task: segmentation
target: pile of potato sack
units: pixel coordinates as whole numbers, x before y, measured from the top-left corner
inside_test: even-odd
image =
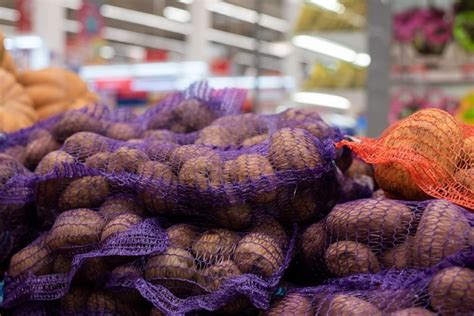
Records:
[[[338,131],[330,127],[314,111],[290,109],[277,115],[237,114],[246,94],[236,89],[215,90],[200,82],[181,93],[170,96],[140,116],[98,106],[59,114],[28,129],[6,135],[0,146],[0,211],[4,220],[0,237],[0,253],[5,283],[3,308],[9,313],[140,315],[193,314],[255,315],[262,313],[269,315],[399,315],[468,314],[474,312],[474,272],[473,268],[474,218],[468,210],[446,200],[427,199],[408,201],[400,187],[412,184],[402,165],[384,166],[383,181],[377,182],[380,171],[365,163],[345,148],[336,149],[335,143],[343,139]],[[420,124],[414,134],[431,127]],[[402,200],[388,199],[383,190],[397,197]]]

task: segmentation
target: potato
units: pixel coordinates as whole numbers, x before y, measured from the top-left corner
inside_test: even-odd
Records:
[[[292,108],[280,113],[279,114],[280,118],[286,120],[294,120],[298,121],[307,120],[321,120],[321,117],[317,111],[312,109],[300,109]]]
[[[140,188],[138,196],[143,202],[147,210],[158,215],[162,215],[174,207],[177,201],[176,190],[176,177],[172,172],[168,166],[156,161],[147,161],[139,166],[137,173],[140,177],[139,181],[143,184],[143,188]]]
[[[71,136],[66,139],[63,145],[63,150],[73,156],[77,159],[83,162],[89,157],[100,152],[104,152],[109,151],[110,147],[110,139],[94,133],[86,132],[80,132]]]
[[[352,162],[349,168],[346,172],[346,175],[352,178],[355,178],[364,175],[374,178],[374,170],[373,166],[365,162],[361,159],[354,155]]]
[[[36,201],[37,205],[43,207],[52,206],[56,207],[63,190],[71,180],[66,178],[69,172],[67,166],[75,163],[75,158],[63,151],[53,151],[45,156],[38,165],[35,170],[35,174],[38,176],[44,176],[50,174],[54,175],[55,179],[46,180],[39,182],[36,188]]]
[[[429,292],[431,305],[434,309],[434,310],[443,315],[466,315],[474,313],[474,270],[468,268],[456,267],[450,267],[440,271],[434,276],[429,285]]]
[[[387,250],[382,254],[381,261],[382,265],[386,268],[406,269],[412,266],[412,261],[411,257],[414,239],[414,236],[409,236],[405,242],[392,248]]]
[[[351,295],[343,294],[337,294],[330,298],[331,299],[326,299],[317,312],[318,315],[337,316],[344,316],[349,315],[354,316],[361,315],[382,316],[382,313],[377,307],[366,301]]]
[[[231,260],[225,260],[217,263],[205,269],[197,275],[197,279],[200,284],[210,291],[215,291],[228,279],[242,274],[236,264]]]
[[[281,224],[273,218],[268,216],[269,217],[264,217],[259,219],[255,225],[249,232],[264,234],[271,237],[275,239],[275,240],[282,249],[286,248],[288,245],[289,239],[287,234]]]
[[[377,189],[379,190],[374,191],[372,195],[372,198],[375,199],[383,199],[388,198],[385,195],[384,191],[381,189]]]
[[[36,167],[36,166],[47,154],[60,148],[60,144],[56,142],[52,136],[49,133],[28,143],[25,149],[25,165],[31,169]]]
[[[109,162],[107,166],[107,173],[136,173],[140,166],[145,163],[148,159],[147,155],[143,152],[139,150],[130,148],[122,147],[110,155]]]
[[[470,169],[474,168],[474,136],[471,136],[464,139],[460,154],[458,160],[459,158],[458,165],[462,168]]]
[[[473,198],[474,200],[474,168],[469,168],[471,169],[462,169],[458,170],[455,174],[455,181],[463,186],[459,189],[462,191],[466,192],[467,198]]]
[[[104,257],[95,257],[86,259],[77,274],[76,277],[77,280],[82,283],[96,284],[98,280],[102,279],[109,273],[112,268],[111,263]]]
[[[138,127],[131,124],[123,123],[113,123],[106,128],[105,135],[107,137],[118,140],[125,141],[136,138],[139,138],[141,133],[140,129]]]
[[[426,109],[417,112],[410,116],[410,119],[399,122],[388,134],[384,135],[383,144],[391,149],[410,150],[415,154],[421,155],[430,159],[433,170],[436,170],[438,181],[442,181],[443,177],[449,177],[456,167],[456,162],[451,160],[453,148],[461,148],[463,139],[463,134],[462,130],[456,122],[448,113],[435,109]],[[397,162],[380,164],[375,165],[375,175],[377,182],[384,191],[395,197],[411,200],[422,200],[427,198],[427,194],[421,190],[404,166]]]
[[[298,124],[297,123],[294,127],[306,130],[312,134],[314,136],[320,139],[330,138],[334,138],[335,134],[335,130],[323,121],[321,120],[312,120],[310,121],[302,122]]]
[[[174,143],[176,138],[175,134],[171,131],[162,129],[163,130],[149,130],[145,131],[143,137],[146,139],[150,139],[158,141],[162,141]]]
[[[284,259],[283,251],[282,250],[275,241],[275,239],[266,235],[259,233],[249,233],[240,240],[235,251],[235,260],[240,270],[244,273],[253,273],[265,277],[269,277],[275,273],[280,268],[283,263]]]
[[[316,265],[320,264],[326,249],[326,234],[324,222],[321,221],[308,226],[302,234],[299,241],[302,258],[306,266],[312,268]]]
[[[141,315],[141,310],[131,305],[128,305],[110,293],[104,292],[93,292],[90,296],[87,302],[87,315],[121,315],[125,316],[130,315]]]
[[[216,117],[215,113],[211,109],[209,105],[195,99],[190,99],[183,101],[177,105],[174,111],[175,115],[175,124],[184,126],[184,130],[176,128],[172,125],[170,130],[176,132],[191,132],[199,130],[209,125]]]
[[[46,239],[46,243],[51,250],[54,250],[86,245],[96,243],[100,240],[100,234],[105,223],[103,218],[95,211],[88,209],[76,209],[74,210],[64,212],[58,216]]]
[[[192,280],[194,278],[196,271],[196,267],[194,263],[194,257],[187,251],[181,248],[169,247],[164,254],[151,255],[146,264],[144,272],[145,279],[152,281],[163,278],[175,278]]]
[[[190,248],[194,241],[197,237],[197,230],[194,226],[187,224],[177,224],[168,228],[166,231],[168,235],[168,239],[171,246],[186,249]]]
[[[108,222],[103,228],[100,240],[103,242],[107,239],[112,236],[128,230],[133,226],[141,222],[143,218],[134,214],[124,213],[118,215]]]
[[[211,125],[204,128],[198,133],[198,138],[195,142],[195,144],[206,145],[206,146],[225,147],[230,146],[238,144],[237,143],[233,136],[232,131],[231,131],[225,127],[221,126],[215,126]]]
[[[255,196],[253,200],[258,203],[267,203],[273,201],[276,197],[276,190],[268,186],[266,179],[275,176],[275,173],[269,160],[262,155],[254,154],[243,154],[233,160],[226,161],[224,164],[223,174],[224,178],[228,184],[242,183],[244,185],[252,186]]]
[[[435,316],[436,314],[426,309],[419,307],[412,307],[410,308],[402,309],[389,314],[389,316]]]
[[[168,164],[172,167],[174,172],[177,172],[181,166],[176,161],[172,160],[175,151],[181,147],[184,147],[173,143],[162,141],[158,141],[147,139],[145,139],[142,147],[148,156],[150,160]]]
[[[193,243],[192,250],[197,260],[209,264],[219,261],[230,259],[232,257],[240,237],[235,233],[229,230],[223,229],[213,229],[205,232]]]
[[[61,310],[64,314],[69,315],[79,315],[85,312],[85,307],[87,306],[87,302],[89,298],[90,293],[87,288],[77,287],[71,287],[67,293],[60,299],[60,304]]]
[[[318,203],[317,199],[321,199],[321,196],[319,196],[311,189],[304,189],[296,192],[297,193],[291,192],[279,191],[286,193],[279,194],[280,199],[283,199],[283,206],[280,210],[280,215],[281,221],[288,222],[305,223],[309,222],[314,219],[319,212]]]
[[[404,239],[409,233],[409,228],[413,225],[415,220],[410,208],[399,202],[390,200],[368,199],[362,199],[351,202],[336,205],[329,214],[326,219],[327,230],[331,237],[336,240],[342,239],[355,241],[366,244],[376,248],[380,245],[393,245],[395,241]]]
[[[246,228],[251,225],[252,219],[252,211],[251,207],[247,204],[239,204],[237,205],[230,205],[217,210],[212,214],[215,222],[219,224],[219,226],[235,230],[240,230]]]
[[[111,155],[111,153],[107,152],[100,152],[88,157],[85,161],[85,165],[90,168],[94,168],[99,170],[102,171],[106,171],[108,166]]]
[[[105,200],[109,194],[110,190],[108,182],[106,178],[102,176],[87,176],[73,181],[68,185],[59,198],[59,208],[62,210],[66,210],[80,208],[92,208],[100,206]]]
[[[105,219],[109,220],[120,214],[128,213],[129,214],[133,214],[138,216],[143,217],[145,213],[137,204],[134,198],[124,195],[115,195],[108,198],[100,207],[99,212]]]
[[[52,133],[57,141],[62,142],[72,135],[79,132],[90,132],[100,134],[103,132],[103,128],[102,123],[98,119],[93,117],[90,115],[76,111],[71,111],[65,113],[61,120],[58,121],[53,128]]]
[[[22,164],[25,164],[26,156],[26,148],[23,146],[19,145],[16,145],[9,147],[2,152],[12,157],[16,160]]]
[[[259,135],[248,138],[241,142],[241,145],[244,147],[250,147],[261,143],[268,139],[269,135],[267,134],[262,134],[260,135]]]
[[[204,156],[209,156],[213,155],[212,149],[203,146],[197,145],[184,145],[176,148],[170,155],[169,159],[173,168],[173,171],[178,172],[182,167],[188,160]]]
[[[219,156],[215,155],[213,156],[205,156],[191,159],[186,161],[179,172],[179,183],[205,191],[211,188],[218,188],[223,182],[223,177],[222,162]]]
[[[257,114],[251,113],[246,114],[230,115],[219,118],[212,122],[212,126],[219,126],[227,128],[231,133],[234,140],[238,143],[242,141],[247,138],[251,137],[267,132],[267,128],[265,123]]]
[[[374,253],[365,245],[351,241],[339,241],[330,245],[326,251],[325,256],[325,261],[327,266],[331,273],[338,277],[342,277],[362,273],[370,272],[374,273],[380,271],[380,265]]]
[[[33,273],[36,275],[42,275],[50,273],[51,266],[49,264],[52,258],[50,256],[48,249],[41,244],[31,244],[22,249],[12,256],[7,272],[10,277],[15,278],[27,272]]]
[[[300,170],[316,168],[322,164],[319,150],[308,132],[300,129],[284,128],[274,133],[271,137],[271,141],[269,151],[271,161],[274,168],[278,170]]]
[[[35,175],[43,176],[48,174],[53,173],[59,178],[61,177],[65,177],[67,172],[66,165],[73,164],[75,163],[75,159],[69,154],[63,151],[54,151],[49,153],[40,161],[35,170]]]
[[[269,310],[264,313],[265,316],[295,315],[314,315],[313,309],[310,301],[307,297],[302,294],[298,293],[290,293],[280,300],[271,306]]]
[[[414,266],[419,267],[429,267],[436,264],[446,257],[452,255],[465,248],[469,245],[470,226],[468,221],[461,208],[445,200],[434,200],[427,205],[421,218],[414,240],[414,245],[412,254]]]

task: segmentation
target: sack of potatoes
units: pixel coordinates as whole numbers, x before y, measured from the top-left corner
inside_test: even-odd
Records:
[[[376,273],[380,271],[392,269],[402,270],[411,268],[420,269],[432,267],[447,258],[474,246],[474,218],[472,213],[446,200],[431,200],[420,202],[408,202],[377,198],[358,200],[336,205],[323,220],[310,225],[302,231],[299,240],[298,252],[304,266],[315,274],[326,274],[332,277],[343,277],[366,273]]]
[[[103,284],[114,269],[151,253],[162,252],[166,249],[166,233],[160,227],[156,219],[145,219],[131,211],[139,209],[123,196],[119,196],[114,200],[107,201],[101,211],[83,208],[66,211],[59,215],[50,230],[45,232],[30,244],[17,252],[10,258],[8,267],[6,272],[5,293],[3,305],[8,308],[15,306],[26,300],[39,301],[49,300],[51,296],[60,298],[69,292],[70,287],[76,286],[90,288]]]
[[[209,125],[215,120],[220,117],[240,113],[246,94],[246,90],[236,89],[221,89],[221,90],[210,88],[206,82],[202,81],[194,84],[183,91],[171,95],[162,100],[155,106],[147,110],[142,116],[143,126],[151,130],[168,130],[172,132],[181,134],[195,132]]]
[[[372,140],[364,140],[358,143],[349,141],[343,141],[338,145],[347,145],[363,159],[367,162],[374,164],[376,181],[389,197],[406,200],[425,200],[431,198],[445,199],[470,209],[474,209],[474,191],[472,185],[474,181],[474,152],[473,147],[474,129],[457,121],[453,116],[439,109],[425,109],[415,113],[387,129],[380,138]]]
[[[395,316],[410,315],[470,315],[474,313],[474,271],[472,267],[473,254],[471,250],[462,251],[430,269],[408,269],[400,270],[394,269],[376,273],[367,273],[356,276],[349,276],[325,281],[322,285],[292,289],[282,298],[275,300],[264,315],[284,315],[288,314],[299,315],[387,315]]]

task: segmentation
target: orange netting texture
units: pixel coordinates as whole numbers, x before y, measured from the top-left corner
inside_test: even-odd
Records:
[[[365,161],[374,165],[376,181],[389,197],[410,200],[422,200],[431,197],[446,199],[473,210],[474,206],[474,126],[463,125],[457,121],[448,113],[437,109],[427,109],[415,113],[409,117],[391,126],[377,139],[363,138],[360,142],[356,141],[343,140],[337,144],[338,147],[347,146]]]

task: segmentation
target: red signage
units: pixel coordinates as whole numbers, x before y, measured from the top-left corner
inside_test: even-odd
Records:
[[[16,22],[16,27],[19,32],[31,32],[32,30],[32,0],[16,0],[15,4],[17,10],[19,14],[18,20]]]

